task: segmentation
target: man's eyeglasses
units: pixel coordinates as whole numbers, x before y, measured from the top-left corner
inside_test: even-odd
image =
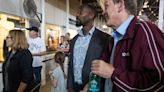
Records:
[[[13,37],[7,36],[6,39],[12,38]]]

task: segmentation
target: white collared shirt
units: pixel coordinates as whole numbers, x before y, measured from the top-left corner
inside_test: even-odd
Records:
[[[95,31],[95,28],[94,25],[86,35],[84,35],[82,30],[80,30],[79,34],[77,35],[79,35],[75,43],[73,53],[73,63],[74,77],[75,82],[80,83],[78,84],[82,84],[82,70],[86,56],[86,55],[90,41],[94,31]]]

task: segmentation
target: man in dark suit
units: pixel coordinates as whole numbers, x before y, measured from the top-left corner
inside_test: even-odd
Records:
[[[77,11],[76,26],[81,26],[83,27],[77,35],[71,40],[70,51],[70,59],[68,71],[68,79],[67,84],[68,92],[78,92],[83,89],[85,85],[89,82],[89,75],[91,71],[91,62],[95,59],[101,58],[100,57],[103,51],[103,49],[107,48],[108,45],[111,39],[111,37],[107,34],[94,27],[94,20],[96,16],[96,12],[94,8],[92,6],[88,5],[85,4],[85,5],[80,6],[78,13]],[[102,89],[104,88],[100,88]],[[102,91],[104,90],[100,90]]]

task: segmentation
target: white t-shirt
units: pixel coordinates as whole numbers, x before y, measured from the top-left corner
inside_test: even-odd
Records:
[[[53,71],[51,76],[56,80],[57,80],[57,86],[56,87],[52,87],[52,88],[51,92],[66,92],[66,85],[63,72],[60,66],[57,66]]]
[[[29,48],[30,52],[33,53],[37,53],[46,51],[46,47],[44,41],[39,37],[35,38],[28,38]],[[43,66],[42,65],[43,58],[40,56],[33,56],[33,62],[32,66],[35,67]]]

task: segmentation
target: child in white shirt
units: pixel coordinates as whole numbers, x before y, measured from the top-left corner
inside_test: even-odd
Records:
[[[56,68],[51,72],[50,77],[51,75],[51,80],[52,88],[51,92],[66,92],[66,83],[65,82],[66,76],[64,72],[64,65],[63,65],[65,58],[65,56],[63,52],[57,52],[54,57],[55,58]]]

